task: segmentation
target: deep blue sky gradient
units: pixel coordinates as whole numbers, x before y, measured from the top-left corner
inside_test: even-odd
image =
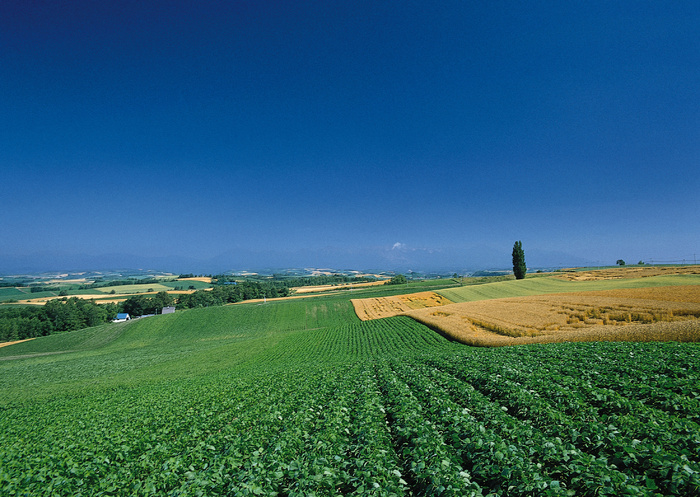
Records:
[[[337,267],[395,265],[507,266],[515,239],[542,264],[689,259],[700,250],[700,2],[594,1],[569,2],[179,1],[7,1],[0,3],[0,263],[38,257],[47,265],[120,253],[123,258],[170,257],[201,261],[215,260],[222,270],[254,265],[333,265]]]

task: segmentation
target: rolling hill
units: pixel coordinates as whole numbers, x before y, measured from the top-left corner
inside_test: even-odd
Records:
[[[692,343],[568,343],[487,349],[473,348],[452,342],[405,316],[360,322],[346,294],[305,299],[198,309],[40,338],[0,349],[0,493],[42,495],[402,495],[691,495],[700,487],[700,346]]]

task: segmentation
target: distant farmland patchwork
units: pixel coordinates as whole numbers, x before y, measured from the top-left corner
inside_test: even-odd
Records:
[[[700,344],[612,342],[556,343],[490,348],[469,347],[450,340],[406,315],[362,321],[349,297],[389,297],[396,289],[375,287],[344,294],[197,309],[44,337],[0,349],[0,495],[161,495],[380,496],[699,495],[700,484]],[[444,300],[428,295],[396,298],[413,313],[441,312],[464,305],[483,306],[483,320],[499,317],[491,326],[511,327],[524,334],[596,320],[627,321],[618,308],[607,309],[606,299],[612,298],[643,319],[657,319],[662,326],[689,323],[698,303],[697,289],[673,285],[673,276],[627,282],[627,290],[608,280],[591,293],[531,297],[510,295],[519,317],[509,319],[508,307],[495,301],[469,302],[478,287],[449,289],[457,304],[426,307]],[[540,287],[555,290],[547,277],[523,281],[526,293]],[[478,290],[485,293],[515,293],[517,288],[509,285]],[[637,325],[630,323],[609,326],[629,329]]]

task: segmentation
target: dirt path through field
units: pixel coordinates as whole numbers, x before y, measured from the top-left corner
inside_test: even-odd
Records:
[[[31,338],[29,339],[20,340],[9,342],[0,342],[0,348],[8,346],[15,344],[24,342],[29,341],[34,339],[35,338]]]

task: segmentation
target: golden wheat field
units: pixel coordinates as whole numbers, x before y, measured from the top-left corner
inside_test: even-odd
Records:
[[[579,295],[626,298],[679,302],[700,303],[700,286],[696,285],[684,285],[679,286],[668,286],[622,289],[604,290],[568,293],[565,295]]]
[[[677,266],[663,267],[649,266],[627,267],[614,268],[584,271],[574,271],[572,270],[561,273],[553,273],[554,278],[572,281],[586,281],[608,279],[619,279],[636,278],[666,275],[693,274],[700,274],[700,265],[692,266]]]
[[[447,305],[452,303],[449,299],[434,292],[420,292],[416,293],[389,297],[358,299],[351,299],[356,315],[362,320],[368,320],[377,319],[395,316],[413,310]]]
[[[333,290],[344,290],[356,288],[386,285],[386,280],[379,281],[358,283],[346,283],[323,285],[314,286],[296,287],[290,289],[295,293],[308,293],[321,292]]]
[[[176,281],[194,281],[206,283],[211,284],[212,282],[212,278],[210,277],[190,277],[188,278],[177,278]]]
[[[491,346],[568,341],[700,341],[700,285],[647,288],[507,298],[452,304],[436,309],[421,309],[404,313],[449,337],[470,345]]]

